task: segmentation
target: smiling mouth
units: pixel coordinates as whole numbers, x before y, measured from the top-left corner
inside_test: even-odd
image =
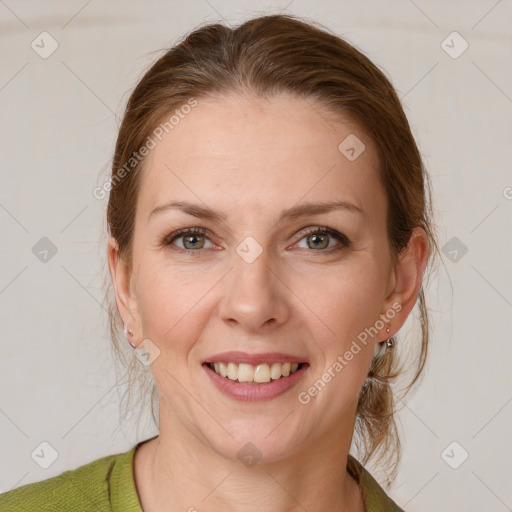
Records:
[[[222,377],[243,384],[261,384],[285,378],[293,374],[305,366],[307,366],[307,363],[274,363],[270,364],[264,363],[256,365],[246,364],[242,363],[238,364],[231,362],[210,362],[204,364],[209,368]]]

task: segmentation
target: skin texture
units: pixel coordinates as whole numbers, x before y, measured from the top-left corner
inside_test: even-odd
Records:
[[[334,119],[317,103],[284,95],[268,99],[232,94],[215,98],[199,99],[198,104],[151,152],[146,161],[138,199],[131,266],[119,257],[114,239],[109,240],[108,255],[119,311],[137,346],[147,337],[161,350],[151,369],[160,393],[160,436],[142,445],[136,453],[134,467],[137,489],[145,512],[185,510],[231,511],[364,510],[357,483],[344,470],[353,432],[358,394],[370,367],[376,343],[396,334],[415,303],[427,257],[427,243],[424,231],[416,227],[408,247],[394,264],[386,234],[386,195],[378,177],[378,157],[372,141],[353,123]],[[223,395],[211,382],[202,365],[209,356],[234,349],[249,353],[282,352],[302,357],[311,366],[297,386],[271,401],[241,403]],[[360,332],[370,327],[397,302],[402,310],[305,406],[298,401],[298,392],[307,390],[349,347]],[[362,212],[345,209],[278,222],[281,212],[298,204],[342,201],[356,205]],[[224,222],[200,219],[174,209],[149,216],[154,208],[171,201],[188,201],[226,214]],[[161,241],[181,228],[206,228],[207,235],[196,240],[202,248],[185,249],[183,236],[166,247]],[[349,161],[337,147],[350,134],[356,134],[367,148],[355,161]],[[246,263],[235,250],[248,235],[256,239],[263,252],[253,263]],[[252,469],[242,465],[236,453],[249,441],[261,452],[261,460]],[[317,226],[335,229],[350,239],[348,247],[335,237],[320,233],[320,241],[304,229]]]

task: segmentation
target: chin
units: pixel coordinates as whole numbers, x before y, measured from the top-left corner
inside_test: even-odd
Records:
[[[207,441],[218,454],[229,460],[242,463],[245,467],[252,467],[256,464],[269,464],[284,460],[294,455],[301,443],[292,435],[289,424],[281,432],[277,432],[280,428],[279,424],[282,420],[271,422],[261,419],[248,418],[247,420],[238,420],[224,426],[232,436],[223,432],[224,435],[213,438],[208,438]]]

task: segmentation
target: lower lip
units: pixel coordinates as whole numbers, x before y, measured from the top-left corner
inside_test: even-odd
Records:
[[[286,377],[282,377],[276,380],[272,380],[267,383],[248,384],[240,383],[218,374],[205,363],[203,367],[210,378],[217,388],[227,396],[235,400],[251,402],[267,401],[277,397],[283,394],[292,388],[304,375],[309,367],[305,362],[300,369]]]

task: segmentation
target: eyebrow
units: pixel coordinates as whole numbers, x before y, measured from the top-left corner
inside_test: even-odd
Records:
[[[359,207],[352,203],[344,201],[332,201],[323,203],[308,203],[297,205],[283,211],[280,216],[278,223],[286,220],[291,221],[296,220],[302,217],[318,214],[326,213],[337,210],[344,210],[365,215],[365,212]],[[218,212],[206,206],[183,201],[174,201],[155,207],[148,216],[148,222],[153,215],[162,213],[171,210],[178,210],[195,217],[212,221],[223,222],[228,218],[225,213]]]

